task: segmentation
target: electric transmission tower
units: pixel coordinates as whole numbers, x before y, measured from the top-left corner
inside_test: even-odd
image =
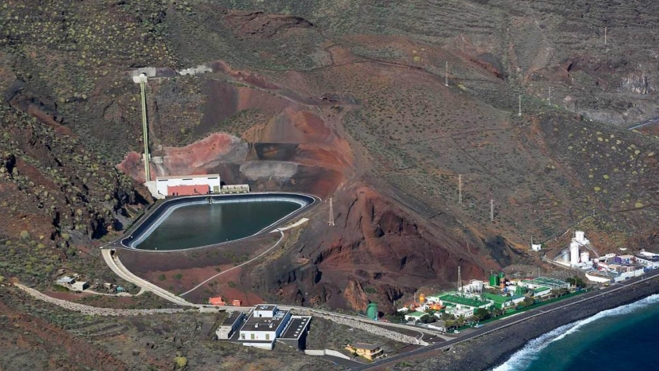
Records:
[[[333,226],[335,225],[333,211],[333,200],[334,199],[330,198],[329,203],[329,217],[328,224],[329,226]]]

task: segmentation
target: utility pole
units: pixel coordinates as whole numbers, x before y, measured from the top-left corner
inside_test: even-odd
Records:
[[[134,82],[139,83],[141,92],[141,101],[142,117],[143,131],[144,153],[145,179],[146,183],[147,182],[151,181],[150,166],[149,143],[148,138],[148,125],[147,121],[146,100],[145,85],[147,81],[147,75],[143,73],[133,78]]]
[[[494,214],[494,202],[492,198],[490,201],[490,218],[491,222],[493,222]]]
[[[607,44],[607,27],[605,27],[604,31],[604,35],[605,47]]]
[[[549,88],[548,98],[548,102],[550,106],[551,104],[551,85]]]
[[[522,97],[523,96],[519,95],[518,100],[518,116],[521,117],[522,115]]]
[[[329,217],[328,224],[329,226],[333,226],[335,225],[333,211],[333,200],[331,197],[329,201],[330,201]]]
[[[445,64],[445,86],[447,87],[449,86],[448,79],[448,61],[446,61]]]
[[[463,175],[459,174],[459,203],[461,206],[462,202],[462,176]]]
[[[457,288],[460,293],[462,291],[462,287],[461,270],[461,266],[458,266],[458,281]]]

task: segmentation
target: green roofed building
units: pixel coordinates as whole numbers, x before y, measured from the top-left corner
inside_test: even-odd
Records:
[[[489,309],[494,303],[490,300],[485,300],[476,296],[464,296],[456,294],[444,294],[438,298],[442,305],[446,307],[446,312],[456,315],[464,315],[465,317],[469,317],[473,315],[475,310],[480,308]]]
[[[570,285],[564,281],[552,278],[544,277],[539,277],[534,279],[521,281],[520,285],[529,287],[533,289],[542,287],[547,288],[554,289],[558,289],[562,288],[569,289]]]
[[[540,297],[549,296],[551,293],[551,288],[547,287],[539,287],[532,290],[534,298],[535,297]]]
[[[522,295],[505,296],[489,293],[484,293],[483,295],[485,299],[491,300],[496,308],[502,309],[506,308],[511,307],[523,301],[525,297]]]

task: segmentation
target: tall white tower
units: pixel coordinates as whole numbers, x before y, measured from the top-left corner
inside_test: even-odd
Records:
[[[579,264],[579,243],[573,240],[570,245],[570,263],[573,267]]]

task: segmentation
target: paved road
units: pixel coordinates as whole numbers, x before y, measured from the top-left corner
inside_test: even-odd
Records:
[[[105,261],[114,273],[126,280],[175,304],[187,307],[193,307],[198,309],[202,312],[216,312],[221,310],[234,311],[241,311],[245,312],[250,311],[254,307],[214,306],[190,303],[182,298],[166,290],[131,273],[121,262],[118,256],[114,255],[110,249],[102,249],[102,255]],[[388,327],[401,328],[405,328],[409,330],[408,326],[378,322],[362,317],[346,315],[304,307],[279,305],[281,309],[294,310],[300,312],[309,312],[324,316],[336,322],[343,323],[353,327],[360,326],[363,330],[401,342],[414,344],[427,345],[424,341],[399,333],[394,330],[377,328],[369,323],[384,325]],[[419,328],[414,328],[418,331],[423,331],[431,334],[435,336],[441,336],[436,332]],[[278,242],[273,248],[280,244]]]
[[[541,310],[530,310],[521,314],[510,317],[493,322],[480,329],[456,339],[441,343],[435,344],[409,352],[378,361],[371,364],[353,368],[353,370],[367,370],[382,369],[387,366],[391,366],[410,356],[417,356],[449,347],[479,337],[492,333],[503,328],[512,326],[535,317],[541,316],[554,311],[563,309],[567,307],[579,304],[585,301],[621,290],[647,280],[655,278],[659,275],[659,270],[654,270],[639,278],[630,280],[622,283],[611,286],[603,290],[597,290],[572,298],[545,305]]]
[[[83,304],[71,302],[63,299],[59,299],[46,295],[36,290],[23,285],[19,283],[13,285],[35,298],[61,307],[68,310],[79,312],[86,315],[101,316],[132,316],[156,314],[167,314],[184,312],[187,310],[178,308],[164,309],[120,309],[95,307]]]
[[[165,299],[175,304],[186,306],[198,307],[199,306],[188,302],[182,298],[179,297],[131,273],[119,260],[116,255],[113,255],[113,250],[105,249],[101,249],[102,255],[106,263],[111,269],[116,274],[125,280],[132,283]]]
[[[628,130],[634,130],[642,127],[659,123],[659,116],[644,121],[640,123],[636,124],[632,126],[628,127]]]

